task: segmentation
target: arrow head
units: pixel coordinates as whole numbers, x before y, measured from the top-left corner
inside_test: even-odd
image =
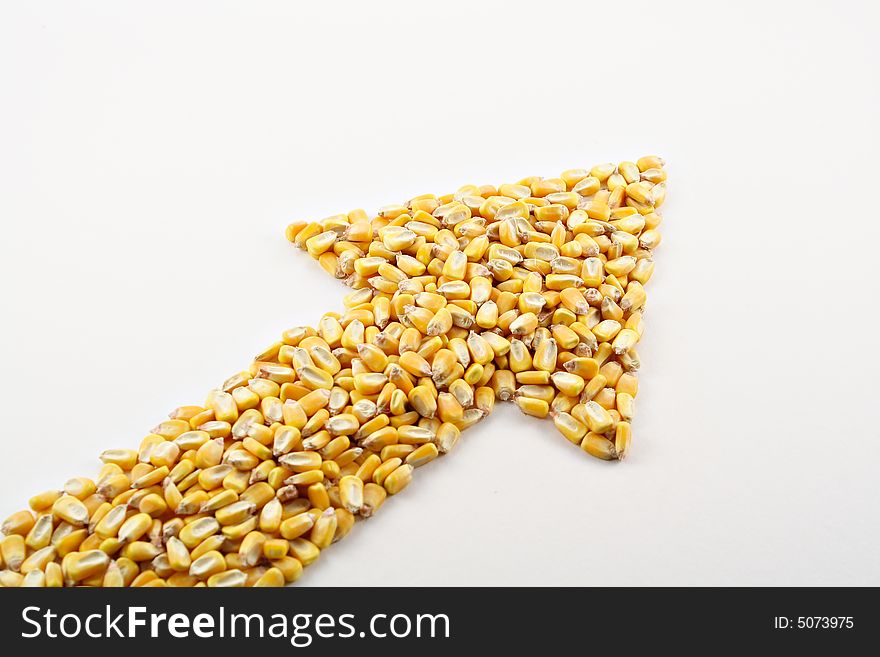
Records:
[[[393,391],[403,390],[409,403],[395,409],[424,424],[449,423],[463,430],[491,411],[472,407],[481,387],[491,389],[497,399],[515,402],[525,414],[552,420],[562,435],[589,454],[607,460],[624,458],[629,448],[639,359],[635,348],[643,332],[644,285],[654,272],[653,249],[660,244],[658,208],[666,198],[664,162],[654,155],[631,162],[567,171],[552,180],[533,177],[499,187],[467,185],[446,196],[422,195],[400,205],[384,206],[372,220],[362,209],[316,222],[293,223],[286,230],[287,239],[313,256],[326,271],[356,290],[345,298],[346,314],[324,316],[318,333],[345,369],[367,368],[375,387],[384,382],[379,412],[389,413]],[[418,361],[418,367],[400,368],[394,361]],[[341,341],[353,323],[355,340]],[[370,346],[386,359],[368,353]]]

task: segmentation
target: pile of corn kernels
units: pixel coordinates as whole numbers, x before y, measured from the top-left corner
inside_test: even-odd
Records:
[[[103,466],[95,480],[79,477],[30,499],[30,509],[15,513],[3,522],[0,544],[0,586],[54,587],[71,586],[280,586],[294,581],[323,551],[411,483],[415,469],[452,450],[462,431],[491,413],[496,400],[513,401],[525,414],[551,419],[561,434],[588,454],[605,460],[624,459],[630,445],[646,284],[653,272],[667,178],[660,157],[648,156],[638,160],[565,171],[557,178],[532,177],[498,187],[468,185],[446,196],[425,195],[382,209],[372,218],[362,210],[288,226],[287,239],[316,258],[322,268],[351,287],[343,313],[326,313],[315,327],[290,328],[249,366],[209,393],[203,405],[178,407],[143,439],[138,449],[111,449],[101,455]]]

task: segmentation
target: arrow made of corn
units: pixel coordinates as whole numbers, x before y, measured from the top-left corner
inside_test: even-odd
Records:
[[[104,465],[96,480],[79,477],[30,499],[30,509],[13,514],[2,525],[0,586],[279,586],[293,581],[332,543],[344,537],[358,518],[368,518],[410,483],[415,469],[452,450],[462,431],[491,413],[496,400],[513,401],[528,415],[551,419],[562,435],[590,455],[607,460],[624,458],[629,448],[639,360],[635,348],[643,331],[644,286],[652,275],[666,185],[662,159],[649,155],[638,160],[565,171],[557,178],[532,177],[498,187],[468,185],[444,196],[425,195],[383,208],[372,219],[362,210],[287,227],[287,239],[316,258],[323,269],[355,290],[344,298],[345,311],[325,314],[315,327],[297,326],[207,396],[203,406],[179,406],[142,441],[138,450],[113,448],[100,455]]]

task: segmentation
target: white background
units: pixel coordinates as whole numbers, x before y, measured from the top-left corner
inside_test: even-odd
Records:
[[[465,434],[455,453],[419,471],[412,486],[308,569],[301,582],[313,585],[661,585],[880,585],[877,472],[880,455],[876,343],[880,232],[878,213],[878,15],[871,2],[471,2],[331,2],[2,2],[0,13],[0,276],[2,282],[0,515],[22,508],[30,495],[96,469],[103,448],[132,446],[174,406],[196,402],[284,330],[339,308],[345,289],[282,238],[287,222],[402,201],[421,192],[446,193],[465,183],[498,183],[657,152],[668,161],[669,193],[655,277],[651,280],[635,441],[629,462],[606,465],[568,445],[551,427],[506,406]]]

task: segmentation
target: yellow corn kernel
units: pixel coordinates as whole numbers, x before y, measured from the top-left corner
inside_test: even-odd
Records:
[[[519,387],[517,391],[517,395],[543,400],[549,404],[552,401],[556,394],[555,390],[551,385],[529,384],[524,384]]]
[[[279,567],[272,567],[265,571],[253,585],[255,587],[283,587],[286,581],[283,573]]]
[[[605,378],[607,386],[615,386],[623,372],[623,368],[621,364],[615,361],[609,361],[602,365],[598,373]]]
[[[582,404],[588,401],[591,400],[605,387],[607,382],[605,376],[601,374],[598,374],[590,379],[583,391],[580,399]]]
[[[11,534],[4,537],[0,542],[0,556],[2,556],[2,561],[7,569],[18,572],[25,559],[26,551],[25,538],[18,534]]]
[[[629,277],[632,281],[636,281],[642,285],[646,284],[653,274],[654,268],[654,261],[649,258],[640,258],[637,262],[635,266],[629,273]],[[645,303],[643,299],[641,303]]]
[[[315,521],[310,534],[310,541],[316,548],[323,549],[330,545],[335,534],[337,526],[337,517],[334,508],[326,508]],[[294,549],[295,556],[299,557]]]
[[[434,441],[439,452],[444,454],[452,450],[456,444],[460,435],[460,431],[456,425],[451,423],[443,423],[437,430]],[[494,402],[494,393],[492,393],[492,398]]]
[[[162,548],[145,541],[135,541],[125,545],[121,550],[120,555],[133,561],[138,562],[150,561],[163,552]]]
[[[94,575],[101,574],[106,570],[110,562],[109,556],[105,553],[99,550],[92,550],[87,552],[77,553],[71,553],[70,558],[61,563],[66,578],[74,582],[78,582]]]
[[[337,524],[336,531],[331,542],[337,542],[346,536],[350,531],[354,525],[356,518],[354,514],[344,508],[336,508],[334,509],[337,519]]]
[[[146,534],[150,529],[152,525],[152,517],[145,513],[138,513],[125,520],[120,527],[117,534],[118,539],[124,543],[130,543],[138,540]]]
[[[284,466],[288,468],[295,473],[297,473],[320,469],[322,462],[321,455],[313,451],[302,451],[298,452],[291,452],[280,457],[279,462]]]
[[[190,553],[186,545],[176,537],[170,537],[166,542],[165,546],[168,557],[169,566],[176,571],[188,571],[192,562]]]
[[[611,460],[617,458],[617,454],[615,444],[603,436],[597,433],[589,432],[583,439],[581,443],[581,447],[584,451],[593,456],[605,460]]]
[[[45,570],[47,564],[53,561],[57,554],[56,547],[49,545],[34,551],[22,561],[18,569],[21,573],[26,575],[33,570]]]
[[[179,538],[188,548],[193,549],[207,538],[217,533],[220,529],[220,524],[214,517],[205,517],[198,519],[187,525],[180,531]]]
[[[618,394],[625,393],[634,398],[636,397],[638,390],[638,380],[635,374],[629,372],[625,372],[620,375],[615,386],[616,391]]]
[[[205,580],[213,575],[224,572],[227,567],[227,562],[222,553],[216,550],[212,550],[207,552],[193,560],[188,570],[188,574],[201,580]]]
[[[632,421],[634,414],[634,399],[631,394],[625,393],[617,393],[615,401],[616,410],[619,412],[621,419],[627,422]]]
[[[24,510],[11,514],[2,524],[0,530],[4,535],[17,534],[22,536],[26,536],[34,526],[35,522],[34,516],[30,511]]]
[[[433,443],[426,443],[417,448],[406,457],[405,462],[413,467],[418,467],[431,461],[439,455],[438,447]]]
[[[482,379],[484,372],[484,366],[478,363],[473,363],[468,367],[463,376],[462,379],[470,385],[475,385]]]
[[[613,320],[604,320],[592,328],[592,332],[600,342],[610,342],[622,328],[620,322]]]
[[[398,467],[385,478],[383,484],[388,494],[394,495],[398,493],[408,486],[412,479],[413,465],[407,464],[403,464]]]
[[[50,509],[56,500],[62,495],[62,491],[49,490],[30,498],[29,505],[32,510],[36,512],[44,511]]]
[[[63,573],[60,564],[53,562],[49,562],[45,568],[45,587],[60,588],[64,586],[63,577]]]
[[[393,445],[390,445],[382,449],[379,456],[385,461],[388,461],[395,458],[402,459],[406,457],[410,453],[416,449],[416,444],[397,444]]]
[[[131,470],[137,462],[138,454],[135,450],[117,449],[106,450],[100,455],[100,459],[106,464],[113,464],[117,465],[125,471]]]
[[[344,508],[352,514],[356,514],[360,512],[364,502],[364,482],[359,476],[347,476],[340,479],[339,486],[339,492],[341,501]]]
[[[626,457],[632,434],[630,422],[621,421],[617,423],[615,431],[615,437],[614,446],[617,458],[622,460]]]
[[[565,438],[575,444],[580,444],[587,431],[587,427],[567,412],[558,412],[553,414],[553,420],[556,427]]]
[[[529,370],[516,373],[516,380],[519,384],[526,385],[545,385],[549,383],[551,376],[549,372],[542,370]]]
[[[280,526],[280,532],[282,537],[287,540],[292,540],[301,536],[312,529],[315,520],[308,514],[299,514],[283,521]]]
[[[591,432],[599,434],[605,433],[612,428],[613,423],[612,419],[607,410],[600,405],[595,401],[591,400],[584,404],[583,417]]]
[[[278,570],[282,573],[283,579],[285,583],[291,583],[295,581],[302,575],[303,565],[299,560],[291,556],[287,556],[280,559],[271,561],[272,568]]]
[[[83,503],[75,497],[65,494],[57,499],[52,507],[52,513],[57,519],[62,520],[76,526],[82,526],[87,524],[89,520],[89,512]]]
[[[436,395],[432,393],[431,389],[424,385],[418,385],[408,395],[409,402],[413,409],[423,417],[433,417],[437,410],[437,404]]]
[[[491,382],[491,387],[495,394],[496,398],[505,401],[513,400],[516,388],[516,383],[514,373],[508,370],[496,370],[492,376]]]
[[[549,412],[549,405],[546,401],[525,396],[518,394],[514,399],[515,402],[524,413],[540,418],[546,418]]]
[[[25,537],[25,544],[30,548],[34,550],[38,550],[49,545],[54,529],[54,520],[52,514],[44,514],[39,518]]]
[[[557,372],[551,375],[551,380],[554,386],[563,394],[570,397],[575,397],[579,396],[585,386],[585,382],[583,378],[575,374],[568,372]]]
[[[231,569],[221,573],[217,573],[211,576],[207,580],[208,587],[242,587],[246,586],[247,576],[243,571],[236,569]]]
[[[263,556],[264,549],[264,545],[267,541],[266,536],[258,531],[251,531],[245,535],[238,549],[238,554],[242,567],[249,568],[257,565],[257,564]],[[227,568],[229,564],[227,560]]]
[[[524,313],[515,318],[509,325],[509,332],[515,336],[521,336],[533,333],[539,324],[538,319],[535,313],[529,312],[528,313]],[[499,325],[501,324],[501,320],[499,317]]]
[[[248,534],[257,528],[257,518],[253,516],[237,524],[221,526],[221,534],[231,541],[236,541],[242,539]]]
[[[290,541],[290,552],[297,562],[303,566],[307,566],[314,562],[320,555],[320,549],[313,543],[307,540],[300,538]],[[279,560],[278,560],[273,564],[277,564]]]
[[[417,351],[406,351],[400,355],[398,365],[406,372],[414,377],[422,377],[431,376],[432,372],[432,368],[426,359],[417,353]]]

